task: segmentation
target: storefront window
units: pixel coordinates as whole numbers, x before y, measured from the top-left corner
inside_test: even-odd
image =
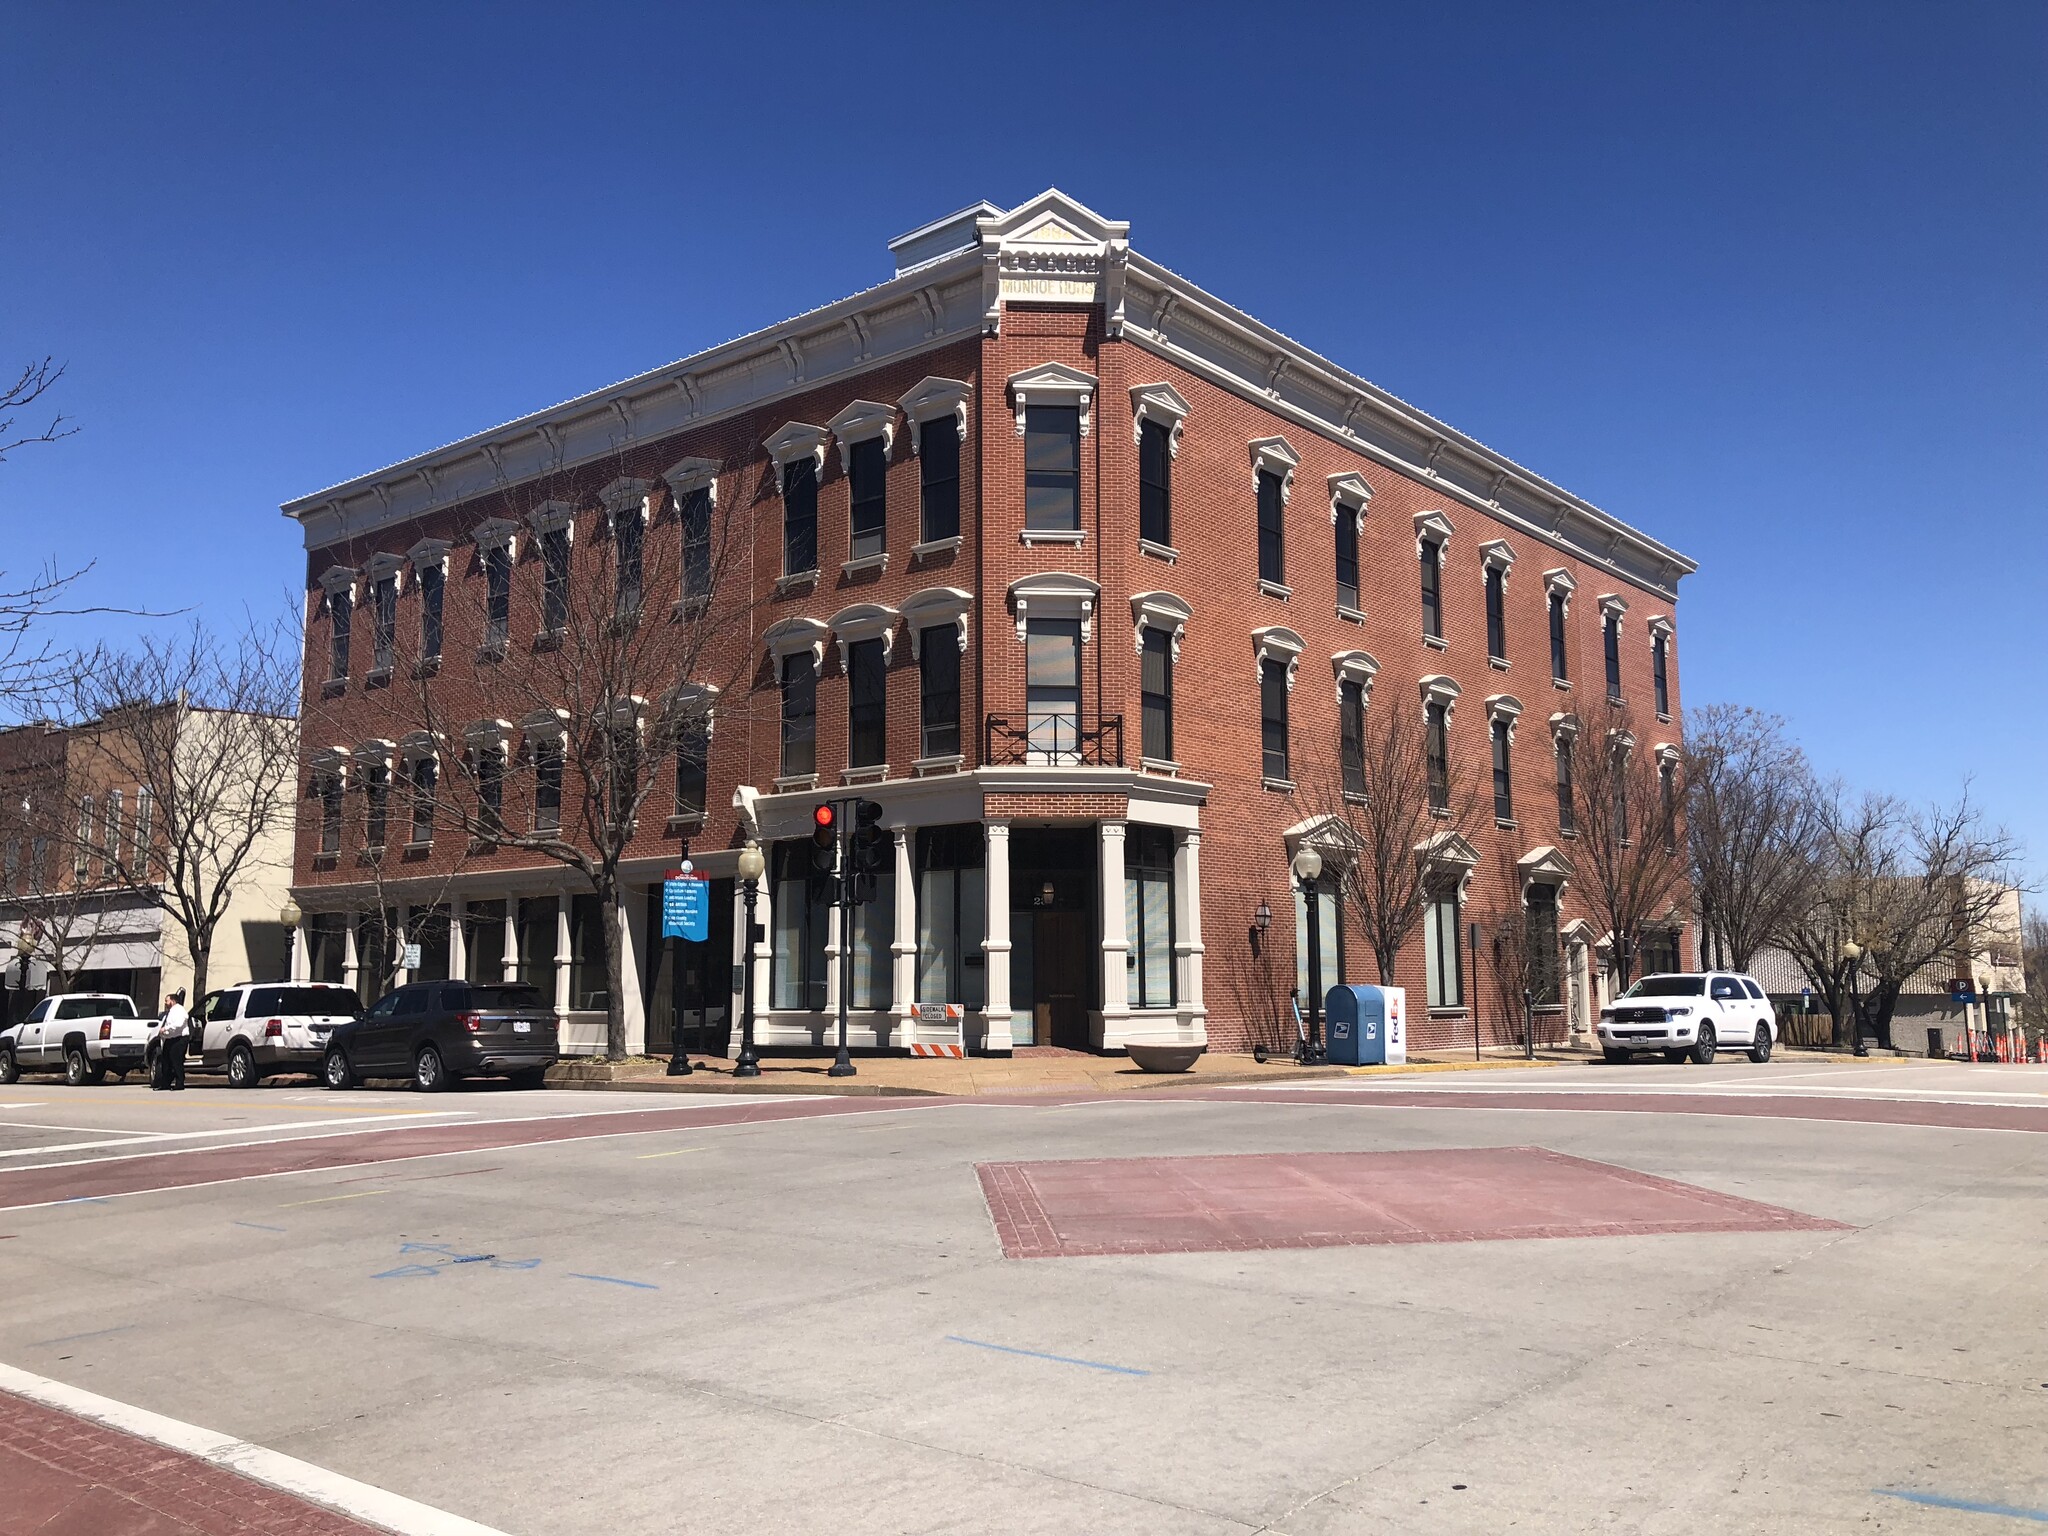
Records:
[[[1173,954],[1173,877],[1174,835],[1167,827],[1131,826],[1126,841],[1125,912],[1129,1003],[1137,1008],[1167,1008],[1175,1005]]]
[[[540,989],[545,997],[551,1001],[556,997],[556,965],[558,898],[525,898],[518,903],[519,955],[519,979]]]
[[[874,876],[874,899],[852,906],[851,989],[848,1006],[853,1009],[886,1009],[893,1003],[894,865],[892,849],[887,851],[888,865]]]
[[[772,874],[773,940],[771,1007],[784,1010],[822,1010],[826,1005],[826,965],[825,944],[829,911],[826,901],[812,899],[808,881],[811,849],[808,841],[775,844]]]
[[[986,1003],[986,960],[981,946],[985,931],[985,871],[982,827],[973,823],[920,829],[916,834],[915,861],[918,872],[918,1001],[958,1004],[968,1009],[981,1009]]]
[[[502,903],[492,902],[468,909],[463,919],[465,938],[465,979],[472,982],[501,982],[504,978],[503,964],[506,929]]]
[[[1424,923],[1427,1006],[1431,1008],[1457,1008],[1463,1006],[1459,929],[1460,905],[1455,886],[1445,885],[1432,890],[1424,913]]]
[[[601,1011],[608,1007],[609,991],[605,953],[602,905],[595,894],[577,894],[570,899],[570,1010]]]
[[[1561,1002],[1557,887],[1551,884],[1540,883],[1531,885],[1526,905],[1527,915],[1528,966],[1533,1005],[1537,1007],[1556,1007]]]

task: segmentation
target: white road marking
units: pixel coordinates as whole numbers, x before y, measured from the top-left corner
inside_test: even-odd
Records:
[[[0,1102],[0,1110],[11,1110],[41,1107],[46,1107],[47,1101],[14,1101],[12,1102]]]
[[[0,1389],[214,1464],[342,1514],[404,1536],[506,1536],[501,1531],[260,1446],[132,1406],[0,1363]]]
[[[145,1132],[71,1126],[34,1127],[93,1132],[128,1139],[119,1141],[83,1142],[0,1150],[0,1158],[134,1146],[145,1142],[155,1146],[164,1142],[253,1135],[268,1130],[307,1130],[332,1124],[324,1121],[308,1122],[280,1122],[270,1125],[247,1125],[186,1132]],[[362,1117],[352,1122],[350,1128],[391,1121],[419,1122],[426,1118],[444,1122],[445,1117],[474,1117],[478,1112],[465,1110],[411,1111],[386,1115]],[[277,1141],[316,1139],[320,1137],[288,1135],[270,1138]],[[206,1150],[198,1147],[169,1150]],[[256,1141],[245,1144],[262,1145],[268,1142]],[[343,1131],[320,1134],[348,1134]]]
[[[149,1136],[154,1133],[116,1128],[76,1125],[46,1122],[30,1122],[0,1121],[0,1127],[45,1130],[67,1131],[81,1133],[128,1137]],[[48,1150],[44,1149],[21,1149],[26,1150]],[[1,1151],[0,1155],[10,1155]]]

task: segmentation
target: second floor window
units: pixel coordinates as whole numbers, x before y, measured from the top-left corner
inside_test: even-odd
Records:
[[[1652,637],[1652,660],[1654,697],[1656,713],[1661,718],[1668,718],[1670,714],[1668,667],[1668,636],[1660,630]]]
[[[638,614],[642,598],[644,528],[641,510],[636,507],[619,512],[613,524],[613,543],[615,574],[615,616],[623,619]]]
[[[887,753],[886,712],[887,667],[882,639],[859,640],[848,646],[846,665],[849,705],[848,767],[860,768],[885,764]]]
[[[1611,760],[1610,775],[1612,786],[1611,820],[1613,837],[1618,844],[1625,847],[1630,843],[1630,812],[1627,779],[1627,749],[1618,743],[1610,747]]]
[[[1256,474],[1258,576],[1261,581],[1281,585],[1285,584],[1283,479],[1280,475],[1261,468]]]
[[[1439,640],[1443,639],[1441,596],[1441,544],[1433,540],[1424,540],[1420,546],[1420,579],[1422,610],[1422,630],[1426,638]]]
[[[387,576],[377,581],[373,588],[373,667],[379,671],[389,671],[393,665],[395,644],[397,586],[396,578]]]
[[[682,541],[682,596],[686,599],[708,596],[711,588],[711,494],[709,488],[701,486],[682,496],[678,510]]]
[[[339,852],[341,842],[343,805],[342,782],[338,775],[326,774],[314,778],[314,793],[320,808],[320,827],[319,850],[322,854],[332,855]]]
[[[877,437],[856,442],[851,449],[849,476],[851,509],[850,532],[850,557],[857,559],[883,554],[886,548],[886,507],[887,453],[884,439]]]
[[[1260,692],[1262,776],[1268,780],[1284,783],[1291,779],[1291,764],[1288,708],[1287,663],[1268,657],[1260,660]]]
[[[1504,601],[1505,573],[1499,566],[1489,566],[1485,573],[1485,591],[1488,657],[1497,660],[1506,660],[1506,645]]]
[[[1166,762],[1174,761],[1171,636],[1164,632],[1148,627],[1142,631],[1143,647],[1141,665],[1142,753],[1145,758]]]
[[[561,737],[548,737],[537,742],[534,749],[535,780],[534,799],[534,824],[537,831],[558,831],[561,825],[564,761],[564,743]]]
[[[1171,516],[1171,468],[1170,437],[1167,429],[1158,422],[1147,420],[1140,425],[1140,538],[1154,544],[1170,547],[1172,543]]]
[[[954,757],[960,755],[960,657],[955,626],[949,624],[923,629],[919,638],[921,755],[926,758]]]
[[[948,414],[919,424],[920,492],[920,539],[928,543],[959,536],[960,439],[954,418]]]
[[[414,845],[424,845],[432,841],[438,774],[438,761],[429,755],[414,759],[412,766],[412,789],[410,842]]]
[[[1455,883],[1443,882],[1434,886],[1428,894],[1423,923],[1425,940],[1426,1004],[1430,1009],[1450,1009],[1463,1007],[1460,935],[1460,900]]]
[[[477,749],[475,762],[480,830],[486,837],[502,832],[503,789],[505,773],[505,748],[500,745],[487,745]]]
[[[1659,763],[1660,819],[1663,842],[1667,853],[1675,853],[1677,840],[1676,811],[1675,763],[1668,760]]]
[[[1427,797],[1431,810],[1447,810],[1449,806],[1449,781],[1447,727],[1447,708],[1443,703],[1432,701],[1425,705],[1425,742]]]
[[[1622,686],[1619,639],[1620,627],[1620,616],[1609,612],[1603,619],[1603,642],[1607,696],[1609,700],[1617,703],[1622,700]]]
[[[816,773],[816,671],[809,651],[782,658],[780,674],[781,733],[781,774],[786,778]]]
[[[543,567],[542,630],[550,634],[558,633],[566,627],[569,609],[570,536],[566,527],[548,529],[540,537],[540,548]]]
[[[121,840],[124,806],[124,796],[121,790],[113,789],[108,792],[104,806],[104,836],[100,851],[102,878],[113,879],[121,857]]]
[[[1335,524],[1335,572],[1338,607],[1356,611],[1360,608],[1359,574],[1359,542],[1357,516],[1347,507],[1339,506]]]
[[[373,849],[382,848],[387,842],[390,769],[380,762],[366,768],[364,777],[365,817],[364,839],[366,847]]]
[[[330,622],[330,680],[344,680],[349,675],[352,621],[352,599],[346,591],[337,591],[329,596],[328,603]]]
[[[1026,411],[1026,493],[1025,526],[1027,530],[1068,531],[1080,529],[1079,407],[1028,405]]]
[[[1552,591],[1548,597],[1548,616],[1550,653],[1553,679],[1560,681],[1570,680],[1566,639],[1566,600],[1564,592]]]
[[[445,567],[435,563],[420,568],[417,579],[421,602],[420,658],[423,663],[438,661],[442,653],[443,611],[445,580]]]
[[[1561,832],[1570,835],[1576,833],[1573,769],[1573,743],[1570,737],[1559,737],[1556,752],[1556,783],[1558,824]]]
[[[1541,882],[1530,885],[1525,908],[1527,960],[1532,1004],[1537,1007],[1555,1007],[1561,1003],[1561,975],[1559,933],[1558,889],[1556,885]]]
[[[1080,724],[1080,624],[1078,620],[1030,620],[1027,627],[1027,717],[1029,750],[1055,760],[1078,752]]]
[[[1362,682],[1346,678],[1339,685],[1340,762],[1344,792],[1348,795],[1363,795],[1366,791],[1364,759],[1364,734],[1365,700]]]
[[[788,463],[783,472],[785,575],[795,575],[816,570],[818,565],[817,540],[817,470],[815,458],[807,455]]]
[[[484,551],[482,560],[486,583],[486,614],[485,645],[487,649],[502,650],[508,641],[512,566],[511,550],[505,545],[501,544]]]
[[[674,814],[678,817],[696,817],[704,814],[708,781],[709,723],[699,718],[685,721],[679,732],[675,754],[675,779]]]
[[[1512,791],[1509,723],[1502,718],[1491,721],[1491,736],[1494,813],[1497,821],[1508,822],[1514,819]]]

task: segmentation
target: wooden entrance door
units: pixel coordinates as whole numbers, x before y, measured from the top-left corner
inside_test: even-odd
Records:
[[[1084,911],[1053,909],[1033,913],[1033,999],[1045,1009],[1043,1044],[1078,1050],[1089,1048],[1088,1011],[1093,993],[1090,949],[1091,929],[1090,914]]]

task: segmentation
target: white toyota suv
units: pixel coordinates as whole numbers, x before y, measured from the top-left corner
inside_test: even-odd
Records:
[[[121,1078],[143,1065],[149,1036],[156,1021],[139,1016],[132,998],[121,994],[79,993],[50,995],[37,1003],[22,1022],[0,1033],[0,1084],[15,1082],[22,1071],[63,1071],[69,1085],[99,1083],[111,1069]]]
[[[1638,1051],[1661,1051],[1674,1063],[1689,1057],[1700,1065],[1712,1062],[1719,1047],[1745,1051],[1753,1062],[1768,1062],[1776,1039],[1775,1010],[1754,978],[1737,973],[1668,973],[1644,976],[1600,1012],[1598,1032],[1606,1061],[1619,1064]]]
[[[331,1031],[355,1018],[362,1009],[353,989],[330,983],[245,983],[207,994],[194,1020],[196,1065],[206,1069],[225,1069],[230,1087],[253,1088],[267,1075],[292,1073],[319,1074]]]

